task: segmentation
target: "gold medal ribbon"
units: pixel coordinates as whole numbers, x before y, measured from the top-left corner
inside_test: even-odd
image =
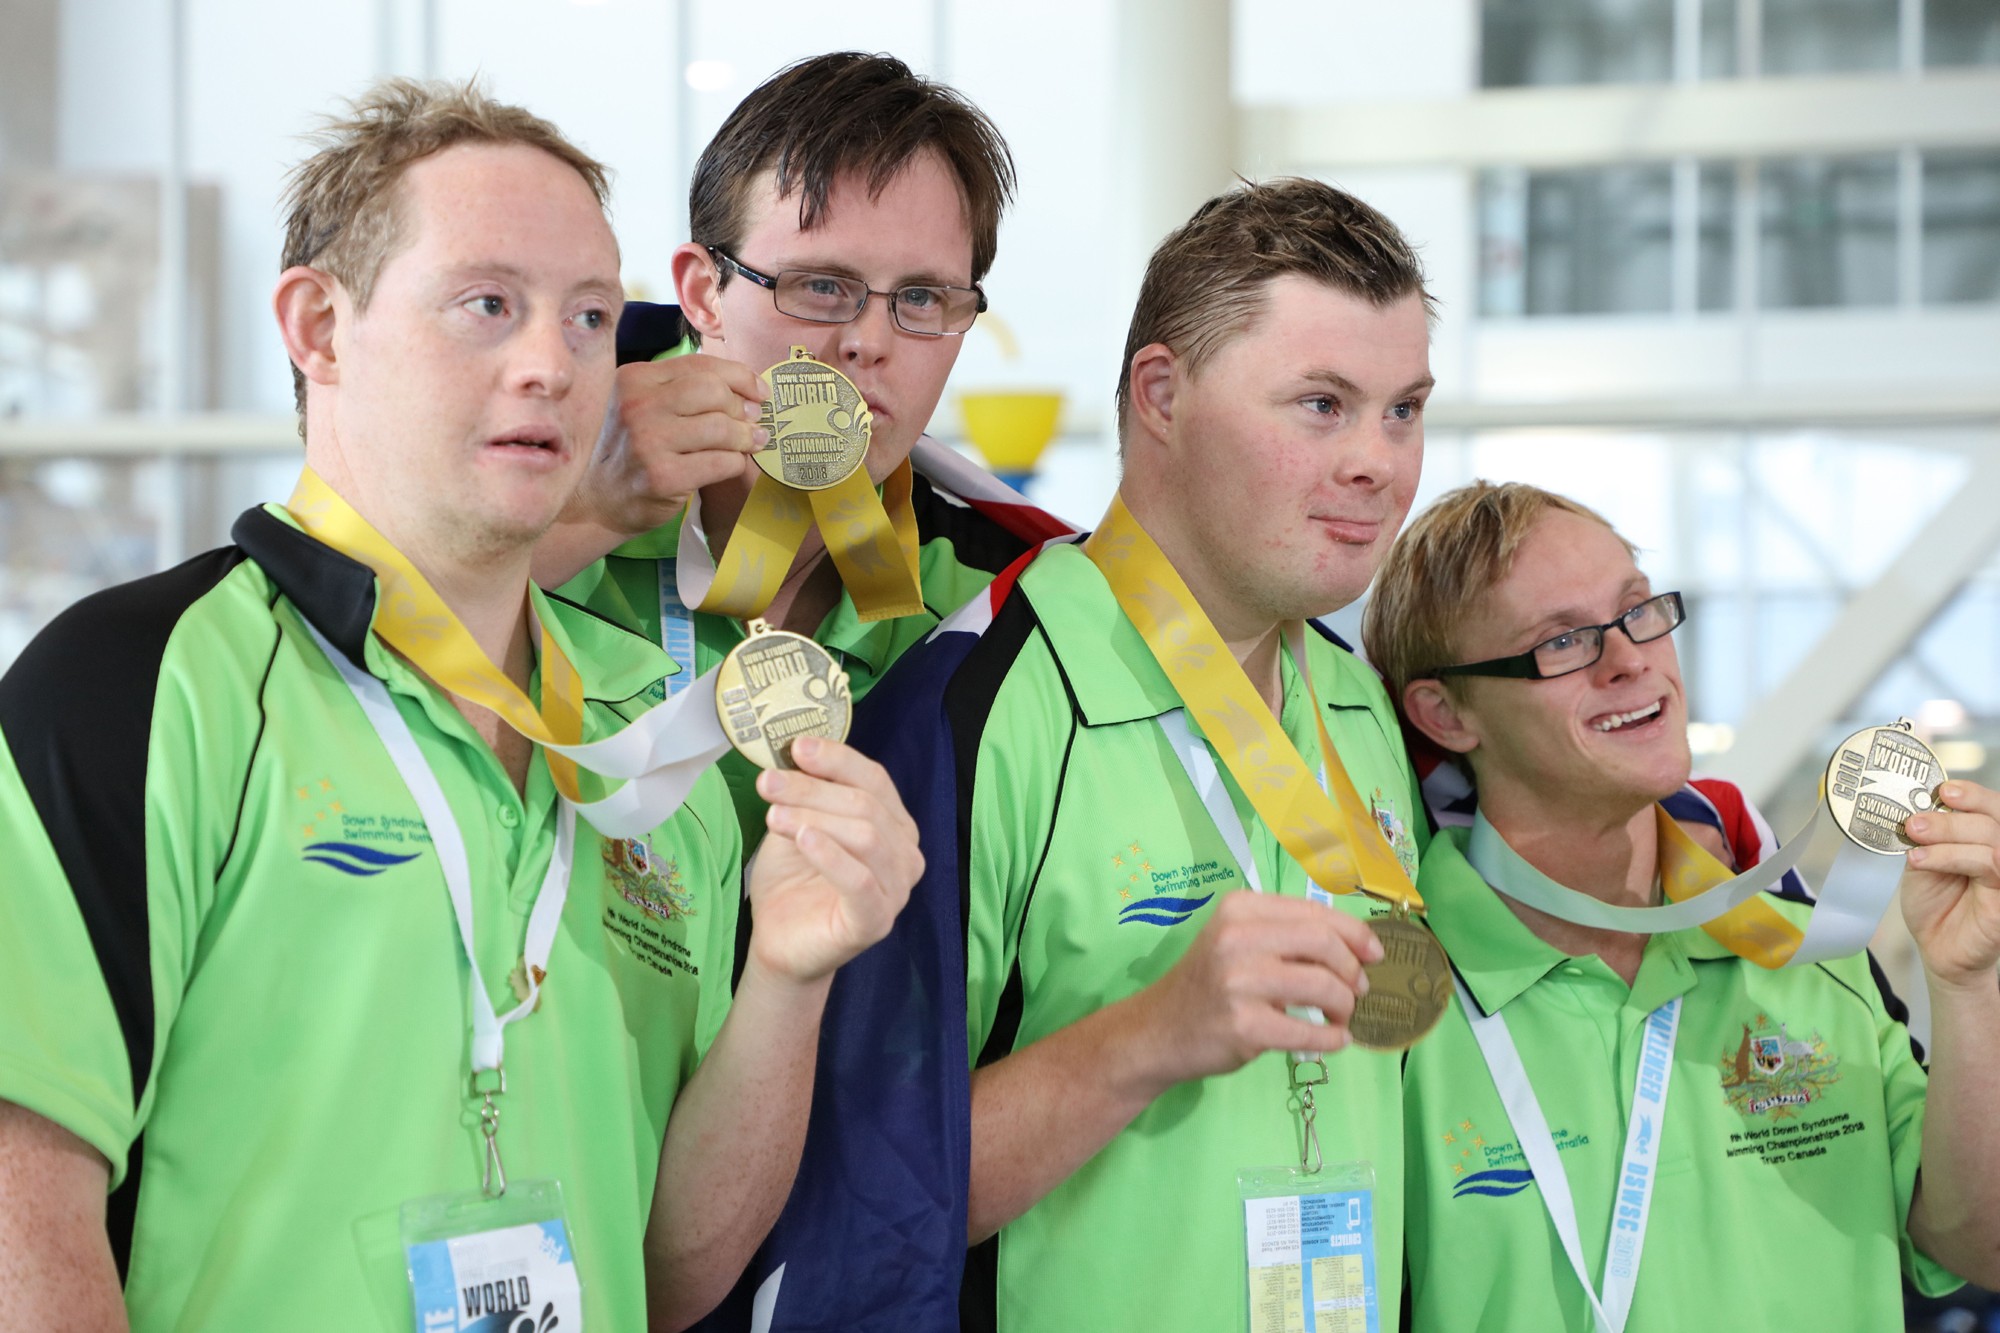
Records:
[[[1117,495],[1100,526],[1083,545],[1206,738],[1264,823],[1315,884],[1333,894],[1360,891],[1413,910],[1422,910],[1421,897],[1354,788],[1324,726],[1305,660],[1295,663],[1311,698],[1327,786],[1323,789],[1175,569]]]
[[[469,631],[416,567],[309,467],[285,506],[308,534],[373,570],[380,588],[373,632],[443,690],[489,709],[520,734],[540,746],[580,744],[583,730],[584,686],[580,675],[546,626],[540,626],[541,705],[540,709],[490,660]],[[545,750],[550,773],[559,791],[573,803],[583,803],[576,762],[553,750]]]
[[[1736,955],[1767,969],[1782,967],[1796,953],[1804,938],[1802,931],[1759,896],[1747,900],[1701,927],[1713,938]],[[1659,872],[1664,895],[1673,902],[1684,901],[1734,878],[1735,874],[1685,832],[1663,807],[1656,805]]]
[[[915,615],[924,610],[919,577],[917,526],[911,501],[912,475],[907,459],[889,477],[879,498],[863,466],[832,487],[802,492],[760,472],[718,562],[713,583],[695,609],[746,620],[762,615],[775,597],[805,537],[815,523],[863,622]]]

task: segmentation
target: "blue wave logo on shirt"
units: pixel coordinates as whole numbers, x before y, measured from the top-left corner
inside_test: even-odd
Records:
[[[303,860],[330,866],[348,875],[363,877],[377,875],[389,869],[416,859],[422,853],[398,854],[362,844],[324,841],[306,845]]]
[[[1165,927],[1181,924],[1213,899],[1214,895],[1210,893],[1197,898],[1170,896],[1156,896],[1129,902],[1119,911],[1119,924],[1139,922]]]
[[[1524,1169],[1492,1169],[1465,1176],[1458,1180],[1453,1190],[1453,1199],[1468,1195],[1481,1195],[1493,1197],[1507,1197],[1520,1192],[1533,1182],[1533,1171]]]

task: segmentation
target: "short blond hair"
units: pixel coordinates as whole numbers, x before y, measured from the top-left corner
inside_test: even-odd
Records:
[[[1421,298],[1428,316],[1434,309],[1417,253],[1391,220],[1354,196],[1315,179],[1291,177],[1237,187],[1211,199],[1161,243],[1150,258],[1132,316],[1115,395],[1119,439],[1123,440],[1129,403],[1131,363],[1138,350],[1157,343],[1167,346],[1190,374],[1195,374],[1228,340],[1246,331],[1267,306],[1272,279],[1298,275],[1383,308],[1413,294]]]
[[[551,123],[521,108],[492,99],[472,79],[462,83],[394,78],[378,82],[347,104],[347,114],[326,117],[309,138],[319,149],[288,174],[284,193],[285,233],[280,269],[309,264],[334,277],[349,293],[358,309],[365,309],[382,268],[408,238],[399,185],[411,164],[458,144],[520,144],[545,151],[578,171],[602,208],[609,202],[608,169],[571,142]],[[306,381],[294,365],[295,399],[303,433]]]
[[[1495,483],[1480,479],[1445,494],[1409,523],[1393,545],[1379,573],[1363,615],[1362,632],[1365,654],[1388,681],[1392,697],[1399,698],[1405,686],[1459,660],[1455,634],[1469,607],[1506,577],[1520,546],[1542,517],[1551,512],[1571,513],[1603,525],[1633,554],[1637,550],[1601,514],[1571,499],[1526,483]]]

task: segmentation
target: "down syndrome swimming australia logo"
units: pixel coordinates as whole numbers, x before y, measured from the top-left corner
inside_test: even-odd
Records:
[[[1449,1126],[1441,1135],[1444,1159],[1449,1163],[1453,1198],[1482,1197],[1502,1198],[1521,1193],[1534,1183],[1534,1175],[1516,1141],[1509,1139],[1490,1140],[1469,1117]],[[1590,1137],[1559,1127],[1551,1132],[1558,1153],[1589,1145]]]
[[[303,846],[301,856],[305,862],[323,865],[355,878],[370,878],[420,858],[430,839],[420,818],[383,814],[357,814],[346,809],[329,778],[295,784],[290,795]]]
[[[1111,855],[1111,868],[1119,880],[1117,891],[1119,900],[1118,923],[1172,927],[1187,921],[1214,898],[1216,890],[1209,886],[1235,878],[1236,871],[1214,860],[1160,870],[1135,839]]]

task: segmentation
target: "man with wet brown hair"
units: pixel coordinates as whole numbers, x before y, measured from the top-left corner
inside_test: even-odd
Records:
[[[1051,546],[1029,563],[1004,601],[975,602],[903,662],[860,711],[854,743],[882,760],[917,816],[928,869],[898,925],[840,984],[906,1000],[902,1012],[877,999],[869,1053],[848,1025],[830,1034],[844,1060],[821,1059],[822,1087],[854,1088],[837,1154],[825,1150],[830,1101],[818,1097],[801,1179],[835,1159],[866,1203],[827,1244],[859,1270],[906,1273],[904,1302],[865,1327],[967,1328],[1224,1329],[1243,1326],[1248,1288],[1241,1172],[1300,1167],[1306,1143],[1355,1216],[1351,1296],[1388,1327],[1400,1303],[1402,1142],[1397,1057],[1349,1047],[1348,1020],[1381,949],[1367,923],[1384,905],[1315,870],[1337,897],[1314,902],[1308,872],[1218,754],[1312,788],[1314,770],[1341,768],[1356,793],[1344,839],[1371,849],[1384,894],[1414,873],[1425,823],[1389,702],[1371,669],[1303,624],[1360,596],[1410,504],[1420,474],[1429,372],[1428,300],[1416,254],[1383,215],[1315,180],[1276,180],[1219,195],[1161,243],[1144,277],[1120,381],[1124,473],[1118,500],[1087,542]],[[974,1241],[960,1307],[941,1315],[923,1252]],[[1174,674],[1192,662],[1228,685],[1227,735]],[[1319,1068],[1317,1121],[1294,1078]],[[919,1042],[917,1014],[941,1033]]]

